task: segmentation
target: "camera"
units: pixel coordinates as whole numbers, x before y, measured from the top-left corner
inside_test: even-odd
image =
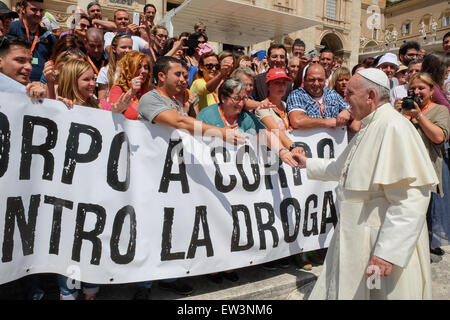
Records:
[[[416,102],[420,109],[421,107],[421,102],[419,98],[414,94],[414,90],[410,89],[409,91],[408,89],[408,96],[403,98],[402,101],[402,109],[406,110],[410,110],[415,109],[414,102]]]

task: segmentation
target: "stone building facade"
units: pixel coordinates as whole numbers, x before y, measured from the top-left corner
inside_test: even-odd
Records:
[[[386,1],[366,0],[362,0],[361,18],[360,61],[369,56],[375,56],[389,52],[397,54],[400,47],[404,42],[413,40],[419,42],[424,49],[428,52],[438,50],[442,50],[442,39],[445,34],[450,31],[450,2],[441,0],[409,0],[399,1],[386,6]],[[365,23],[371,14],[369,8],[375,8],[377,5],[381,14],[379,28],[374,28],[374,23]]]
[[[326,46],[334,51],[337,57],[340,57],[343,61],[343,65],[352,66],[358,62],[361,0],[317,0],[313,1],[287,0],[253,0],[256,5],[314,19],[321,21],[322,24],[286,35],[283,39],[272,39],[277,42],[283,42],[289,49],[296,38],[300,38],[305,42],[307,51],[315,48],[319,51]],[[256,49],[263,49],[267,48],[270,41],[253,46]]]
[[[271,42],[277,42],[285,44],[290,49],[295,38],[300,38],[306,43],[306,51],[315,48],[319,50],[326,46],[332,49],[338,57],[343,58],[343,65],[352,66],[366,57],[392,52],[396,53],[403,42],[410,40],[418,40],[427,51],[440,49],[443,35],[450,30],[450,6],[448,1],[438,0],[405,0],[396,2],[392,1],[386,5],[386,0],[317,0],[313,1],[299,0],[235,0],[240,2],[318,20],[322,23],[310,28],[287,34],[280,38],[271,39],[265,42],[249,46],[248,50],[267,49]],[[168,11],[182,4],[185,0],[97,0],[102,5],[104,18],[112,21],[114,11],[120,8],[128,11],[130,15],[134,12],[142,12],[146,3],[152,3],[157,7],[156,23],[160,20]],[[44,0],[44,8],[54,15],[62,27],[66,28],[68,20],[74,9],[79,8],[86,10],[87,4],[92,0]],[[14,0],[5,0],[6,4],[12,8],[15,4]],[[222,44],[213,45],[218,50],[222,50]],[[193,17],[193,24],[197,21]]]

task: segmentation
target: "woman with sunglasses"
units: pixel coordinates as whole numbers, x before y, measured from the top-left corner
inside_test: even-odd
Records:
[[[200,53],[203,48],[204,44],[209,40],[204,32],[196,32],[190,35],[189,36],[187,42],[187,48],[185,51],[185,55],[187,63],[189,67],[193,66],[198,67],[201,54]]]
[[[208,39],[204,32],[196,32],[188,36],[188,39],[184,41],[184,45],[186,48],[184,54],[184,56],[188,66],[189,76],[189,83],[188,87],[191,87],[192,83],[195,79],[195,76],[198,70],[199,62],[200,58],[202,54],[206,53],[205,48],[205,44],[207,43]]]
[[[219,103],[218,94],[218,88],[220,83],[228,77],[232,70],[232,65],[226,64],[221,67],[217,54],[211,51],[202,55],[199,61],[199,68],[197,72],[197,79],[192,84],[191,91],[197,94],[199,98],[199,109],[200,111],[207,106]]]

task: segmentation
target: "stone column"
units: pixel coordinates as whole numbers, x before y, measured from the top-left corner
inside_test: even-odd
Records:
[[[349,42],[348,40],[349,47],[345,47],[346,45],[344,43],[344,50],[350,50],[351,52],[350,56],[348,60],[348,67],[351,68],[358,63],[361,31],[361,0],[351,1],[352,10],[351,19],[351,25],[350,29],[351,31],[349,36]],[[367,23],[364,20],[363,23]]]

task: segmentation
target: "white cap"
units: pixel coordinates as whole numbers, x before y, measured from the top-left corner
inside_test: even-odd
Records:
[[[358,71],[357,73],[369,81],[386,88],[390,90],[390,82],[387,76],[382,70],[374,68],[366,68],[368,69],[363,69]]]
[[[378,67],[384,63],[389,63],[394,64],[399,70],[399,66],[398,62],[397,57],[395,54],[391,53],[387,53],[381,57],[377,65],[377,67]]]
[[[256,55],[258,51],[256,50],[252,50],[250,54],[251,56]]]
[[[55,30],[60,29],[60,27],[56,20],[56,18],[51,14],[47,11],[42,18],[41,22],[44,24],[48,31],[52,31]]]

